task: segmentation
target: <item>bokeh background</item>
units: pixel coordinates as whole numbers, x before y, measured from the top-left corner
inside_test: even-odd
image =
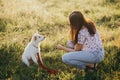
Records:
[[[0,0],[0,80],[120,80],[120,0]],[[96,72],[92,73],[87,73],[83,70],[80,70],[74,67],[64,64],[61,59],[62,55],[66,53],[65,52],[56,50],[56,44],[61,43],[62,45],[66,45],[67,40],[69,39],[68,36],[70,28],[69,29],[69,24],[68,17],[70,13],[75,10],[81,11],[87,18],[89,18],[95,22],[100,35],[103,42],[103,46],[105,50],[105,59],[98,65],[98,69]],[[43,61],[45,65],[53,69],[55,69],[59,71],[57,75],[50,74],[40,68],[36,65],[32,63],[32,64],[29,68],[24,65],[21,61],[21,57],[25,47],[28,43],[30,40],[32,36],[36,31],[45,36],[46,40],[41,43],[41,53]]]

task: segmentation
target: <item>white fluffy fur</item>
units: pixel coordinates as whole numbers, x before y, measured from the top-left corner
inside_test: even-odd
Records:
[[[38,64],[37,59],[36,55],[37,57],[37,53],[39,53],[41,61],[42,61],[40,53],[40,42],[44,40],[46,38],[44,36],[40,35],[37,33],[35,33],[32,37],[31,42],[29,42],[25,49],[23,54],[22,57],[22,61],[28,66],[30,66],[30,64],[29,60],[32,59],[34,63]]]

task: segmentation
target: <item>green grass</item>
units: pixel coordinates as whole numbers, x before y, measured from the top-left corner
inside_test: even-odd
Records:
[[[120,31],[120,11],[119,9],[120,5],[120,1],[118,0],[0,0],[0,80],[119,80],[120,78],[120,62],[119,64],[120,56],[120,35],[119,37]],[[105,50],[105,59],[98,65],[98,69],[96,72],[92,73],[87,73],[83,70],[80,70],[74,67],[64,64],[61,59],[62,55],[66,52],[62,51],[56,50],[56,45],[59,43],[65,45],[68,39],[69,30],[69,26],[68,17],[70,13],[75,10],[78,10],[82,12],[85,16],[91,19],[95,22],[96,22],[97,28],[101,36],[103,42],[103,46]],[[21,57],[25,47],[30,40],[32,35],[37,31],[46,36],[46,40],[41,43],[41,52],[43,61],[45,65],[51,68],[56,69],[58,70],[58,74],[54,75],[48,73],[40,68],[36,65],[32,63],[32,64],[29,68],[24,65],[21,61]]]

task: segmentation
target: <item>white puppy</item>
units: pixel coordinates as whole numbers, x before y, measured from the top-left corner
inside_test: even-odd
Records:
[[[38,63],[37,60],[38,62],[37,58],[37,54],[38,52],[41,60],[42,61],[40,53],[40,42],[44,40],[46,38],[44,36],[40,35],[37,33],[35,33],[32,37],[31,42],[29,42],[25,49],[23,54],[22,57],[22,61],[28,66],[30,66],[30,64],[29,60],[32,59],[34,63],[38,64]]]

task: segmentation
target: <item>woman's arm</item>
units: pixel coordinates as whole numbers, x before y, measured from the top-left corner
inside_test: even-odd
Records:
[[[67,52],[71,52],[78,51],[82,50],[83,46],[82,44],[76,44],[74,48],[75,49],[68,48],[63,46],[59,44],[55,47],[57,47],[57,49],[66,51]]]

